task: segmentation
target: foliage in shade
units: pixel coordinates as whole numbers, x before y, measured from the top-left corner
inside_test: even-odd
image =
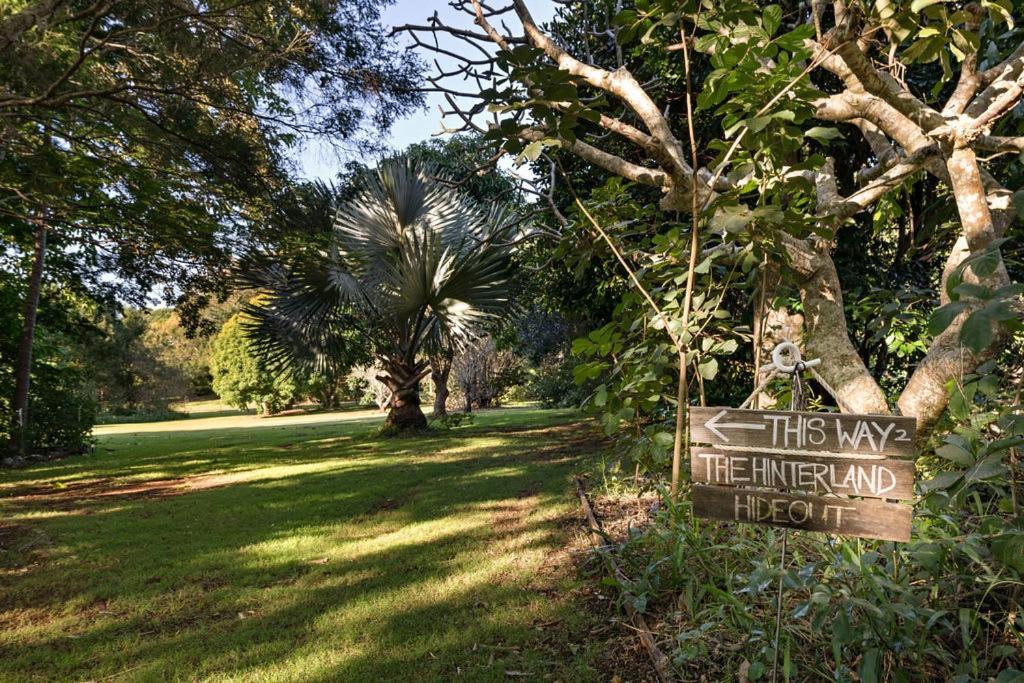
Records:
[[[442,180],[431,166],[400,157],[384,162],[376,172],[363,177],[360,193],[337,209],[332,231],[310,251],[286,264],[253,254],[241,266],[242,282],[264,292],[257,305],[246,308],[253,321],[248,327],[256,347],[273,368],[303,367],[325,371],[338,363],[352,342],[345,335],[356,328],[379,360],[392,393],[391,422],[405,427],[426,424],[419,407],[418,384],[428,371],[420,353],[455,351],[480,334],[487,321],[509,310],[511,268],[516,221],[501,207],[486,208],[472,201]]]
[[[90,324],[81,302],[67,292],[45,292],[39,315],[40,333],[37,338],[37,360],[33,368],[28,410],[31,419],[25,434],[27,456],[61,455],[86,451],[91,444],[90,433],[95,422],[97,406],[93,396],[92,385],[97,374],[90,345],[100,336],[100,330]],[[16,279],[0,271],[0,387],[7,389],[14,385],[14,367],[20,332],[22,305],[22,295]],[[12,421],[0,420],[0,451],[6,456],[6,448],[11,437]],[[6,415],[11,412],[9,389],[0,394],[0,414]]]
[[[303,135],[328,136],[339,145],[370,150],[391,122],[423,102],[415,87],[419,62],[387,41],[379,18],[384,4],[352,0],[325,3],[320,0],[180,3],[164,0],[100,3],[77,1],[4,3],[0,15],[0,198],[0,243],[26,248],[36,219],[42,218],[51,229],[48,278],[98,297],[141,304],[155,292],[171,303],[185,294],[184,320],[191,325],[212,292],[223,293],[232,255],[255,238],[273,240],[280,193],[289,173],[283,155]]]

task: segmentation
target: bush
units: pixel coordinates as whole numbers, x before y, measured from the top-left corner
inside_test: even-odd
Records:
[[[44,365],[35,369],[29,409],[32,416],[28,433],[31,452],[47,455],[71,454],[84,452],[92,445],[91,432],[96,420],[97,407],[95,401],[87,394],[81,373],[75,368]]]
[[[505,396],[512,387],[522,383],[524,378],[523,360],[510,350],[498,350],[493,339],[489,337],[485,337],[464,348],[453,360],[451,375],[455,385],[449,400],[468,409],[473,407],[480,408],[498,407]]]
[[[472,425],[475,421],[475,416],[471,413],[457,412],[453,412],[435,421],[434,424],[445,429],[454,429],[459,427]]]
[[[44,291],[35,334],[34,355],[30,378],[28,423],[25,434],[25,453],[31,457],[48,457],[85,452],[91,445],[90,433],[96,418],[96,404],[92,397],[91,384],[86,361],[92,357],[83,349],[83,340],[99,332],[82,317],[76,302],[64,292]],[[0,388],[0,458],[7,454],[11,437],[14,373],[22,326],[22,284],[8,275],[0,275]]]
[[[211,358],[211,369],[214,390],[225,403],[243,409],[255,403],[265,415],[275,413],[292,405],[300,396],[300,382],[289,372],[274,373],[264,366],[257,355],[244,329],[244,322],[239,315],[234,315],[224,326],[213,342],[213,352]]]
[[[526,398],[538,401],[546,408],[571,407],[579,407],[592,392],[594,383],[590,382],[583,385],[577,384],[574,378],[574,369],[577,363],[571,358],[565,358],[560,355],[553,355],[544,359],[534,371],[526,386]]]
[[[91,430],[96,421],[96,404],[87,391],[87,386],[79,370],[73,367],[43,363],[35,366],[31,377],[29,404],[30,418],[26,434],[26,451],[29,456],[52,457],[86,452],[92,445]],[[0,446],[5,454],[11,435],[11,423],[5,419],[0,426]],[[10,398],[6,394],[0,398],[0,413],[10,416]],[[4,386],[13,386],[12,374],[9,368],[1,374]]]

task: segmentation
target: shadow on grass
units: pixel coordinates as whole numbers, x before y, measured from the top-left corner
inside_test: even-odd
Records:
[[[269,469],[266,477],[165,497],[86,500],[59,515],[43,504],[16,506],[23,522],[43,531],[46,543],[0,555],[0,634],[0,671],[14,677],[43,674],[50,678],[110,676],[150,679],[231,675],[303,680],[445,679],[460,673],[474,680],[504,680],[506,669],[526,673],[561,671],[575,679],[585,676],[585,660],[565,648],[584,626],[584,616],[545,592],[552,585],[536,572],[565,539],[558,525],[568,477],[579,455],[595,447],[586,427],[521,415],[496,415],[485,424],[425,438],[373,441],[372,430],[354,424],[292,428],[288,450],[276,439],[251,441],[252,433],[236,434],[224,462],[202,457],[192,438],[215,439],[215,434],[189,433],[184,452],[155,440],[160,452],[146,454],[145,443],[117,446],[132,449],[131,463],[147,476],[174,470],[173,459],[196,461],[180,472]],[[554,621],[563,625],[554,639],[536,625]]]

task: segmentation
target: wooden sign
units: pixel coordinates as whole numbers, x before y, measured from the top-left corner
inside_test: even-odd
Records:
[[[885,457],[914,455],[915,419],[902,417],[693,407],[689,414],[691,441],[713,444],[712,448],[690,448],[694,512],[698,517],[745,523],[753,523],[904,542],[910,539],[912,507],[887,500],[912,500],[915,470],[913,460]]]
[[[836,456],[785,455],[780,454],[693,448],[691,452],[692,481],[719,485],[757,487],[795,490],[818,494],[834,495],[838,494],[877,498],[907,500],[912,499],[915,470],[913,461],[883,458],[877,459]]]
[[[822,451],[840,453],[909,456],[914,454],[914,442],[915,418],[908,417],[781,411],[745,410],[718,407],[710,408],[692,407],[689,413],[691,441],[709,444],[804,451]]]
[[[693,507],[700,517],[736,522],[764,524],[837,534],[902,542],[910,541],[911,517],[912,508],[906,505],[875,500],[859,500],[840,497],[811,496],[731,487],[698,485],[693,486]]]

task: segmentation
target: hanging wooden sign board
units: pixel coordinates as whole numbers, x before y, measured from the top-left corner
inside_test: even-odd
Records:
[[[894,541],[909,541],[911,526],[911,507],[890,501],[913,499],[914,461],[886,456],[913,456],[915,419],[903,417],[694,407],[689,414],[691,441],[712,444],[712,448],[690,448],[694,513],[699,517],[745,523],[754,523]]]
[[[780,492],[717,486],[694,485],[693,492],[694,510],[699,517],[735,522],[764,524],[837,534],[902,542],[910,541],[911,517],[911,506],[875,500],[789,494]]]
[[[784,411],[744,410],[717,407],[711,408],[693,407],[690,411],[690,437],[693,442],[721,445],[806,451],[858,454],[910,456],[914,454],[915,418],[904,417]]]
[[[875,498],[907,500],[912,499],[915,469],[913,461],[902,459],[777,454],[751,451],[731,451],[693,447],[691,451],[691,468],[693,481],[709,484],[795,490],[814,494],[833,495],[850,495]]]

